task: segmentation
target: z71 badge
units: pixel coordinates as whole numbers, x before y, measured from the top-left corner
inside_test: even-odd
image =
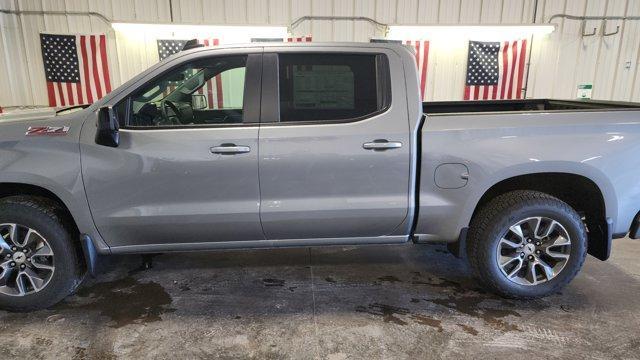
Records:
[[[68,134],[70,128],[66,126],[62,127],[40,126],[35,127],[29,127],[26,133],[26,136],[63,136]]]

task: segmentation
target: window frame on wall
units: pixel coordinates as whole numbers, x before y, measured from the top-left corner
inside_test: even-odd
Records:
[[[270,125],[284,126],[337,124],[359,122],[375,117],[388,111],[392,104],[392,91],[389,61],[387,54],[376,52],[341,52],[337,53],[329,52],[301,51],[265,53],[263,59],[263,77],[262,90],[263,96],[261,122]],[[281,121],[281,110],[280,93],[281,89],[280,78],[280,59],[290,55],[294,56],[305,55],[311,55],[320,57],[353,56],[369,56],[374,57],[376,84],[376,94],[378,105],[375,111],[355,117],[336,119],[322,119],[295,121]],[[354,83],[354,91],[358,85]]]
[[[120,129],[130,131],[167,130],[216,128],[250,127],[259,125],[260,119],[259,106],[260,108],[262,81],[262,53],[246,53],[242,54],[229,54],[201,57],[180,62],[156,75],[142,84],[137,86],[125,95],[112,106],[117,115]],[[243,95],[243,121],[238,123],[218,123],[173,125],[151,126],[130,126],[130,120],[132,115],[133,98],[138,95],[149,86],[151,86],[159,80],[177,70],[195,63],[203,63],[217,59],[226,58],[232,58],[245,57],[245,70]],[[227,71],[231,69],[227,69],[219,73]],[[124,119],[120,116],[124,114]]]

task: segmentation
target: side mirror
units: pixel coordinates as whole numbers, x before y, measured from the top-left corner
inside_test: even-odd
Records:
[[[199,94],[195,94],[193,95],[192,96],[192,108],[195,110],[202,110],[207,108],[207,99],[205,95]]]
[[[119,143],[119,124],[112,107],[104,107],[99,110],[97,125],[97,130],[95,138],[95,142],[100,145],[111,147],[118,147]]]

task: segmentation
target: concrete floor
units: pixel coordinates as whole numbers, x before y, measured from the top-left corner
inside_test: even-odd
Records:
[[[608,263],[589,258],[582,273],[562,293],[541,300],[525,302],[504,300],[483,291],[469,275],[468,267],[439,246],[390,246],[221,252],[205,254],[174,254],[155,257],[153,269],[141,270],[139,257],[112,257],[101,276],[87,282],[78,293],[53,309],[29,314],[0,313],[0,358],[105,359],[115,358],[158,359],[166,358],[351,359],[527,358],[531,356],[563,359],[640,358],[640,243],[625,239],[615,241],[613,257]]]

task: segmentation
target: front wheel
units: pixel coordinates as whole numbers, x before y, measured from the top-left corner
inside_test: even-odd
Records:
[[[587,234],[585,226],[577,212],[566,203],[545,193],[533,191],[513,191],[497,197],[481,208],[471,222],[468,241],[467,256],[474,272],[487,287],[505,297],[526,299],[542,297],[556,292],[570,282],[580,270],[586,257],[587,249]]]
[[[80,280],[80,271],[78,253],[75,247],[72,232],[55,204],[43,198],[27,196],[14,196],[0,200],[0,309],[15,311],[27,311],[43,309],[55,304],[74,291]]]

